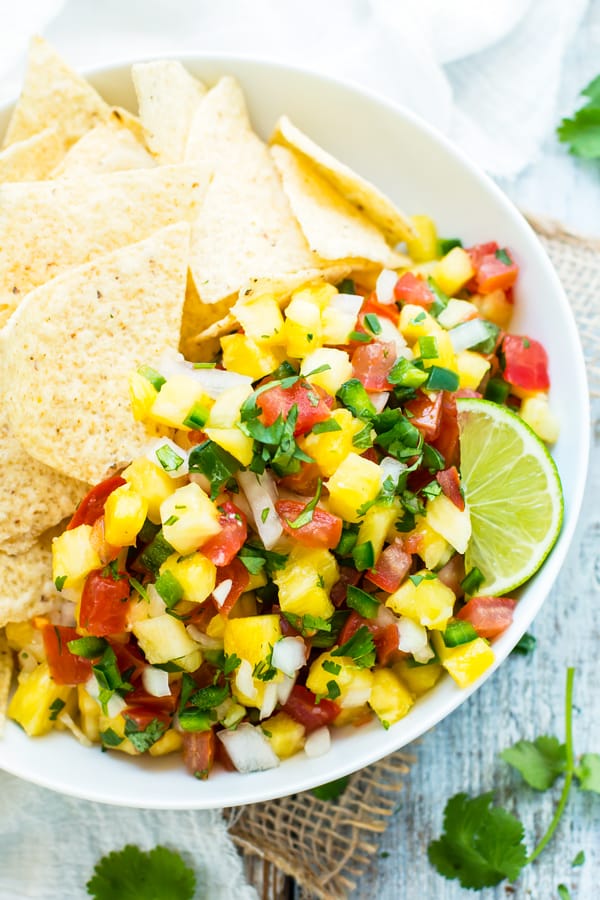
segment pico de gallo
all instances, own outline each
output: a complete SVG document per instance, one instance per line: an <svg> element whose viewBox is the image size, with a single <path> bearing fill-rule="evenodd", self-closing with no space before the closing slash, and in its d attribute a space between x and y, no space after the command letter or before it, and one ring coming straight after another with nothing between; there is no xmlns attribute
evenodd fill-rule
<svg viewBox="0 0 600 900"><path fill-rule="evenodd" d="M472 531L461 487L456 397L480 397L513 407L549 443L557 437L557 426L547 404L548 368L544 348L530 336L507 334L518 267L511 250L490 242L466 249L457 240L436 242L435 257L400 271L384 270L364 280L308 284L294 291L284 307L268 292L232 307L241 330L223 337L216 362L191 364L176 354L130 373L132 415L158 433L138 459L91 490L53 546L53 580L63 599L61 614L6 628L7 637L20 656L22 671L8 714L33 736L67 725L84 742L132 755L180 752L190 773L205 779L216 762L244 773L268 769L299 751L315 757L328 752L332 727L362 725L376 718L386 730L400 721L446 670L461 688L469 685L494 662L493 642L512 622L515 599L481 595L482 572L465 570L464 555ZM423 247L408 247L413 259L423 259Z"/></svg>

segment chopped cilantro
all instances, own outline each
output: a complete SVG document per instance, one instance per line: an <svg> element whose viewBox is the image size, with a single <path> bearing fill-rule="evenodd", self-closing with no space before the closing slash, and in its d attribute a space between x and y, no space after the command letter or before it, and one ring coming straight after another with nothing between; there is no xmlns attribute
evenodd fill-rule
<svg viewBox="0 0 600 900"><path fill-rule="evenodd" d="M119 736L112 728L109 728L104 731L100 731L100 737L103 745L109 747L117 747L123 742L124 738Z"/></svg>
<svg viewBox="0 0 600 900"><path fill-rule="evenodd" d="M580 790L590 791L600 794L600 754L592 753L586 753L581 757L579 765L575 768L574 773L579 783Z"/></svg>
<svg viewBox="0 0 600 900"><path fill-rule="evenodd" d="M338 293L343 294L349 294L356 295L356 289L354 280L348 278L344 279L336 286Z"/></svg>
<svg viewBox="0 0 600 900"><path fill-rule="evenodd" d="M211 499L215 499L220 492L222 487L228 483L240 468L240 462L216 444L209 440L194 447L189 455L189 472L204 474L211 484Z"/></svg>
<svg viewBox="0 0 600 900"><path fill-rule="evenodd" d="M588 98L586 104L576 111L571 118L564 118L557 129L557 133L560 141L569 144L571 153L582 158L591 159L600 158L600 76L598 76L581 91L581 95Z"/></svg>
<svg viewBox="0 0 600 900"><path fill-rule="evenodd" d="M323 670L330 674L337 675L341 672L341 665L335 663L331 660L323 660L322 666Z"/></svg>
<svg viewBox="0 0 600 900"><path fill-rule="evenodd" d="M580 850L576 855L572 861L571 864L572 867L577 867L582 866L585 862L585 854L583 850Z"/></svg>
<svg viewBox="0 0 600 900"><path fill-rule="evenodd" d="M196 877L192 869L187 866L179 854L162 846L158 846L146 852L133 845L128 845L119 851L114 851L105 856L96 864L93 875L86 885L88 894L96 900L174 900L192 900L196 886Z"/></svg>
<svg viewBox="0 0 600 900"><path fill-rule="evenodd" d="M357 666L363 668L371 668L375 663L376 656L374 640L369 630L366 626L361 626L350 639L342 645L331 652L331 656L347 656L353 659Z"/></svg>
<svg viewBox="0 0 600 900"><path fill-rule="evenodd" d="M131 588L137 592L146 602L149 602L149 597L147 592L145 588L138 580L131 576L129 576L129 581Z"/></svg>
<svg viewBox="0 0 600 900"><path fill-rule="evenodd" d="M265 523L269 515L270 509L269 507L266 507L262 509L260 518L262 523Z"/></svg>
<svg viewBox="0 0 600 900"><path fill-rule="evenodd" d="M342 429L339 423L333 418L331 418L317 423L311 428L311 433L316 434L322 434L324 433L341 431Z"/></svg>
<svg viewBox="0 0 600 900"><path fill-rule="evenodd" d="M327 698L334 701L340 696L341 692L340 688L338 684L335 680L331 680L327 682Z"/></svg>
<svg viewBox="0 0 600 900"><path fill-rule="evenodd" d="M350 776L344 776L336 780L319 786L312 789L312 794L318 799L323 801L334 800L338 798L346 789L350 780Z"/></svg>
<svg viewBox="0 0 600 900"><path fill-rule="evenodd" d="M370 343L373 340L371 336L363 332L360 332L356 330L352 330L348 336L348 342Z"/></svg>
<svg viewBox="0 0 600 900"><path fill-rule="evenodd" d="M210 685L194 691L189 697L189 702L198 709L203 710L207 710L215 708L225 701L229 697L230 693L228 684L223 685Z"/></svg>
<svg viewBox="0 0 600 900"><path fill-rule="evenodd" d="M522 740L500 753L501 758L518 771L526 782L532 787L540 791L544 791L551 787L559 776L565 771L566 763L566 745L560 743L556 737L542 736L532 741Z"/></svg>
<svg viewBox="0 0 600 900"><path fill-rule="evenodd" d="M321 479L318 479L316 492L314 498L308 502L298 516L292 521L286 520L289 527L295 530L303 527L311 522L314 516L314 512L321 497L322 485Z"/></svg>
<svg viewBox="0 0 600 900"><path fill-rule="evenodd" d="M96 678L100 689L98 700L105 715L107 714L107 704L111 697L116 693L123 695L133 690L133 686L123 678L119 669L116 656L113 649L108 645L102 655L99 661L92 665L92 671Z"/></svg>
<svg viewBox="0 0 600 900"><path fill-rule="evenodd" d="M523 655L528 655L534 651L537 643L535 636L529 633L525 633L520 639L513 649L512 653Z"/></svg>
<svg viewBox="0 0 600 900"><path fill-rule="evenodd" d="M60 576L57 576L54 581L55 586L57 591L61 592L67 579L68 575L64 575Z"/></svg>
<svg viewBox="0 0 600 900"><path fill-rule="evenodd" d="M93 659L101 657L108 645L106 639L98 637L89 636L83 637L68 641L67 646L70 652L75 655L89 659Z"/></svg>
<svg viewBox="0 0 600 900"><path fill-rule="evenodd" d="M65 701L59 698L57 698L50 704L49 709L50 715L49 717L50 721L56 721L59 715L65 707Z"/></svg>
<svg viewBox="0 0 600 900"><path fill-rule="evenodd" d="M124 734L130 741L136 750L143 753L156 743L162 736L166 729L166 725L157 718L154 718L144 729L140 729L136 721L130 717L124 712L125 722Z"/></svg>

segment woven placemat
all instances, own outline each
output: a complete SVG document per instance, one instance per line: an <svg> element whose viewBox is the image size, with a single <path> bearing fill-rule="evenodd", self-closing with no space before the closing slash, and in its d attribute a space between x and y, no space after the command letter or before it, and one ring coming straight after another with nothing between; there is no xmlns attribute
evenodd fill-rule
<svg viewBox="0 0 600 900"><path fill-rule="evenodd" d="M377 836L385 830L389 817L397 808L404 775L408 772L412 757L400 752L353 775L347 788L337 801L321 801L308 793L227 811L230 835L246 857L248 877L256 885L263 900L287 900L286 875L292 877L300 887L302 897L323 900L343 900L354 888L377 850ZM590 392L600 396L600 241L582 238L567 231L558 224L528 217L552 260L574 310L586 360Z"/></svg>

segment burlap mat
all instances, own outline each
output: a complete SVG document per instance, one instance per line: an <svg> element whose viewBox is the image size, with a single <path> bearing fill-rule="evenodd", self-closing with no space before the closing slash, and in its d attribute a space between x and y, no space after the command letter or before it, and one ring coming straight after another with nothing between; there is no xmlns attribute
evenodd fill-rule
<svg viewBox="0 0 600 900"><path fill-rule="evenodd" d="M355 774L345 792L336 801L320 801L309 792L278 800L227 811L230 835L246 857L248 875L265 900L279 900L285 896L285 881L281 873L294 878L301 889L303 897L324 900L342 900L353 890L377 849L377 836L385 830L388 819L398 805L398 793L402 787L402 776L407 773L411 760L405 753L396 753L384 760ZM569 298L576 317L586 360L590 391L600 396L600 240L585 239L567 232L556 223L539 221L528 217L550 256Z"/></svg>

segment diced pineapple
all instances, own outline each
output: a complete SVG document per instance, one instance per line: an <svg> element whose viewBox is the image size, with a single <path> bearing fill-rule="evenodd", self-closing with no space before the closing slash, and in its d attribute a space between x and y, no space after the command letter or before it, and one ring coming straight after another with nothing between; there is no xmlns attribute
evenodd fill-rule
<svg viewBox="0 0 600 900"><path fill-rule="evenodd" d="M391 669L376 669L373 673L373 684L369 704L378 717L381 723L386 729L400 720L408 713L414 702L414 697L404 684Z"/></svg>
<svg viewBox="0 0 600 900"><path fill-rule="evenodd" d="M52 576L55 583L61 579L65 579L62 583L65 588L79 588L84 578L93 570L101 567L101 562L97 552L92 545L91 540L92 526L84 524L70 530L65 531L53 540L52 546L53 568Z"/></svg>
<svg viewBox="0 0 600 900"><path fill-rule="evenodd" d="M301 296L293 297L285 312L286 316L284 334L288 355L294 358L302 358L322 345L321 315L319 306L314 302Z"/></svg>
<svg viewBox="0 0 600 900"><path fill-rule="evenodd" d="M122 476L137 494L144 498L147 504L147 517L155 524L160 524L160 506L176 489L178 485L178 480L172 478L161 468L145 457L136 458L123 472Z"/></svg>
<svg viewBox="0 0 600 900"><path fill-rule="evenodd" d="M5 636L10 649L18 652L24 648L32 642L37 632L30 622L21 622L17 623L9 622L5 627Z"/></svg>
<svg viewBox="0 0 600 900"><path fill-rule="evenodd" d="M207 420L213 401L195 379L185 374L174 374L162 386L150 410L150 418L161 424L186 431L202 426ZM193 424L185 424L188 417L193 414Z"/></svg>
<svg viewBox="0 0 600 900"><path fill-rule="evenodd" d="M490 362L485 357L478 353L467 350L459 352L456 356L456 361L459 378L459 388L466 389L477 390L483 379L490 369Z"/></svg>
<svg viewBox="0 0 600 900"><path fill-rule="evenodd" d="M435 224L431 218L425 215L414 215L410 217L410 221L414 234L414 236L408 238L406 242L408 252L412 259L417 262L423 262L435 259L439 256L437 230Z"/></svg>
<svg viewBox="0 0 600 900"><path fill-rule="evenodd" d="M259 588L266 586L268 580L265 572L261 569L257 574L249 573L249 580L247 590L251 592Z"/></svg>
<svg viewBox="0 0 600 900"><path fill-rule="evenodd" d="M179 488L161 504L160 513L165 538L179 554L186 555L196 550L210 537L220 532L219 513L215 505L195 481Z"/></svg>
<svg viewBox="0 0 600 900"><path fill-rule="evenodd" d="M112 718L101 714L99 721L99 729L101 737L104 732L112 732L111 737L122 738L119 744L111 742L110 749L120 751L132 756L139 756L141 752L136 749L129 739L125 737L125 729L126 721L123 713L120 713Z"/></svg>
<svg viewBox="0 0 600 900"><path fill-rule="evenodd" d="M255 341L243 334L232 334L221 338L221 345L223 353L223 364L226 369L250 377L254 380L261 378L275 370L285 358L285 351L278 347L269 347L265 345L260 345Z"/></svg>
<svg viewBox="0 0 600 900"><path fill-rule="evenodd" d="M257 615L257 607L256 596L253 591L245 591L238 599L230 610L228 616L229 619L236 618L243 618Z"/></svg>
<svg viewBox="0 0 600 900"><path fill-rule="evenodd" d="M510 323L514 307L503 289L498 289L487 294L479 295L475 295L472 299L473 303L478 307L482 316L497 325L502 329L506 329Z"/></svg>
<svg viewBox="0 0 600 900"><path fill-rule="evenodd" d="M331 477L343 461L354 449L352 442L353 438L365 425L353 417L348 409L337 409L332 412L332 417L340 427L338 431L315 434L311 433L299 441L301 448L314 459L322 476Z"/></svg>
<svg viewBox="0 0 600 900"><path fill-rule="evenodd" d="M181 558L178 554L171 554L160 567L160 573L169 572L173 575L183 590L183 600L195 603L202 603L213 591L216 581L216 566L205 556L200 551Z"/></svg>
<svg viewBox="0 0 600 900"><path fill-rule="evenodd" d="M353 331L356 325L357 316L356 309L350 307L346 309L340 310L336 308L327 307L321 314L322 334L322 342L326 345L343 345L348 342L350 333Z"/></svg>
<svg viewBox="0 0 600 900"><path fill-rule="evenodd" d="M339 656L332 656L330 652L324 652L312 663L305 685L317 696L326 696L330 693L329 685L333 680L339 690L339 694L336 698L336 702L344 709L360 707L369 702L374 681L372 671L367 668L358 667L351 657Z"/></svg>
<svg viewBox="0 0 600 900"><path fill-rule="evenodd" d="M410 692L417 696L421 696L431 689L437 682L441 676L443 669L439 663L430 663L423 665L418 665L412 664L407 660L403 660L393 666L393 671L407 686Z"/></svg>
<svg viewBox="0 0 600 900"><path fill-rule="evenodd" d="M427 569L432 570L446 563L453 554L453 548L442 536L431 527L425 518L417 516L415 529L411 534L419 536L420 540L418 554L423 560Z"/></svg>
<svg viewBox="0 0 600 900"><path fill-rule="evenodd" d="M373 714L368 704L364 703L363 705L343 708L333 721L333 725L337 728L352 724L356 727L364 724L373 719Z"/></svg>
<svg viewBox="0 0 600 900"><path fill-rule="evenodd" d="M440 630L444 630L452 614L456 598L452 590L445 585L432 573L425 570L421 570L402 584L399 589L389 596L386 603L396 614L408 616L428 628Z"/></svg>
<svg viewBox="0 0 600 900"><path fill-rule="evenodd" d="M48 664L44 662L38 665L26 678L20 681L8 707L8 716L20 724L27 734L31 737L40 736L49 732L55 725L56 719L51 718L55 712L51 707L59 700L65 705L69 700L74 689L68 685L57 685L51 677Z"/></svg>
<svg viewBox="0 0 600 900"><path fill-rule="evenodd" d="M212 617L206 628L206 634L210 637L217 639L224 639L225 628L227 621L227 617L218 613Z"/></svg>
<svg viewBox="0 0 600 900"><path fill-rule="evenodd" d="M252 389L251 385L245 384L240 384L228 389L222 392L216 400L211 408L206 425L211 428L232 428L240 419L240 413L241 407L244 402L252 394Z"/></svg>
<svg viewBox="0 0 600 900"><path fill-rule="evenodd" d="M279 306L273 294L263 294L249 301L238 300L232 309L233 314L242 327L248 337L260 344L282 343L284 320Z"/></svg>
<svg viewBox="0 0 600 900"><path fill-rule="evenodd" d="M83 684L77 685L77 699L80 715L80 723L82 731L89 740L97 743L100 739L100 729L99 724L100 720L101 708L98 702L90 696Z"/></svg>
<svg viewBox="0 0 600 900"><path fill-rule="evenodd" d="M204 431L209 439L224 449L240 462L243 466L248 466L252 460L254 444L253 439L234 426L229 428L219 428L205 427Z"/></svg>
<svg viewBox="0 0 600 900"><path fill-rule="evenodd" d="M479 637L472 641L453 647L446 647L441 634L432 635L434 646L443 666L461 688L466 688L475 682L493 663L495 659L494 651L484 639Z"/></svg>
<svg viewBox="0 0 600 900"><path fill-rule="evenodd" d="M329 493L329 504L331 511L349 522L357 522L360 518L359 509L365 504L375 499L381 488L381 470L377 464L354 453L350 453L342 462L328 481L327 486Z"/></svg>
<svg viewBox="0 0 600 900"><path fill-rule="evenodd" d="M352 378L353 370L348 353L344 351L332 348L319 348L305 357L301 365L301 374L306 375L309 382L319 386L334 397L341 385ZM324 371L316 371L326 366L330 367ZM316 372L312 376L310 372Z"/></svg>
<svg viewBox="0 0 600 900"><path fill-rule="evenodd" d="M136 421L145 421L148 417L153 404L158 394L156 389L149 380L137 371L132 371L129 376L129 392L132 411L134 417Z"/></svg>
<svg viewBox="0 0 600 900"><path fill-rule="evenodd" d="M446 329L451 329L463 323L479 316L479 309L471 302L451 297L446 307L441 311L437 317L438 322Z"/></svg>
<svg viewBox="0 0 600 900"><path fill-rule="evenodd" d="M276 571L273 577L279 589L279 601L282 611L298 615L310 615L326 619L330 618L334 611L329 595L332 586L339 579L339 569L334 556L328 550L308 548L296 545L290 554L284 566Z"/></svg>
<svg viewBox="0 0 600 900"><path fill-rule="evenodd" d="M133 489L132 485L128 483L119 487L108 496L104 508L104 528L105 538L108 543L116 547L134 546L138 535L145 522L148 511L148 504L145 498Z"/></svg>
<svg viewBox="0 0 600 900"><path fill-rule="evenodd" d="M260 726L263 732L269 741L276 755L281 759L289 758L302 749L305 742L305 727L285 713L281 712L262 722Z"/></svg>
<svg viewBox="0 0 600 900"><path fill-rule="evenodd" d="M159 616L135 623L132 629L147 660L151 664L161 664L175 660L176 661L198 651L198 646L188 634L183 623L169 614Z"/></svg>
<svg viewBox="0 0 600 900"><path fill-rule="evenodd" d="M332 299L338 292L336 287L326 282L322 282L306 286L295 290L292 295L292 301L301 300L315 304L321 311L325 310L329 305Z"/></svg>
<svg viewBox="0 0 600 900"><path fill-rule="evenodd" d="M199 668L202 663L202 652L198 649L195 650L176 660L178 667L184 671L189 672L194 672Z"/></svg>
<svg viewBox="0 0 600 900"><path fill-rule="evenodd" d="M437 336L442 330L434 318L425 310L421 307L413 304L407 304L402 307L398 328L400 332L408 343L412 344L418 340L418 338L430 335Z"/></svg>
<svg viewBox="0 0 600 900"><path fill-rule="evenodd" d="M279 616L274 614L267 614L240 618L228 619L225 626L224 637L224 648L226 655L234 654L247 661L253 666L263 661L267 660L275 644L281 637L281 630Z"/></svg>
<svg viewBox="0 0 600 900"><path fill-rule="evenodd" d="M388 505L375 504L367 512L360 526L356 545L369 542L373 545L375 560L380 556L388 532L400 515L400 506L399 501Z"/></svg>
<svg viewBox="0 0 600 900"><path fill-rule="evenodd" d="M547 395L543 394L524 399L521 405L520 412L521 417L533 430L542 440L548 443L553 443L559 438L559 423L558 419L549 407Z"/></svg>
<svg viewBox="0 0 600 900"><path fill-rule="evenodd" d="M436 356L421 359L425 368L429 368L433 366L443 367L452 371L457 372L457 363L456 356L449 333L441 329L431 336L435 339L436 345ZM418 341L411 347L416 358L420 356L420 345Z"/></svg>
<svg viewBox="0 0 600 900"><path fill-rule="evenodd" d="M454 247L443 257L434 269L433 276L442 291L451 297L462 289L473 276L475 271L469 254L462 247Z"/></svg>
<svg viewBox="0 0 600 900"><path fill-rule="evenodd" d="M426 520L429 526L453 546L459 553L464 554L468 546L471 535L471 524L470 515L467 505L463 510L459 510L451 500L443 493L428 501L426 508Z"/></svg>
<svg viewBox="0 0 600 900"><path fill-rule="evenodd" d="M183 743L183 736L171 728L166 731L159 740L154 743L149 749L149 754L154 757L163 756L181 750Z"/></svg>

